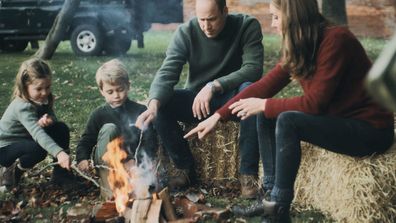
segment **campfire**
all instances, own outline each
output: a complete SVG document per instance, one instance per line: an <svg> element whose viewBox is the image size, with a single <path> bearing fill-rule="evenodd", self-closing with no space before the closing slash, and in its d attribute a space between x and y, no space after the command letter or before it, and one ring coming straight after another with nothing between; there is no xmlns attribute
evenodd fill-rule
<svg viewBox="0 0 396 223"><path fill-rule="evenodd" d="M215 209L207 207L202 204L198 204L184 197L179 197L172 199L167 188L157 191L157 167L154 161L150 160L146 155L139 157L135 154L135 159L128 159L128 155L126 151L123 147L123 140L120 136L108 144L107 151L103 157L109 168L109 173L108 178L110 189L113 195L113 199L102 204L95 210L93 216L94 222L117 222L134 223L157 222L196 222L205 215L217 219L224 218L224 215L228 215L229 211L222 209ZM175 209L181 210L181 214L177 215ZM184 218L178 220L178 216ZM134 152L137 154L139 148Z"/></svg>

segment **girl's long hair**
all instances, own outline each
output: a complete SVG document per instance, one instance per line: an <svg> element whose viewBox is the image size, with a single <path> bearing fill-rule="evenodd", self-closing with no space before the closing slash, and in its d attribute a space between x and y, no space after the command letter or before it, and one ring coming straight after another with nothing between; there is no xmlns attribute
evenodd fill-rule
<svg viewBox="0 0 396 223"><path fill-rule="evenodd" d="M12 99L19 97L27 101L32 102L29 98L30 98L27 90L27 86L37 79L41 79L48 78L50 81L52 78L52 73L49 64L43 60L38 58L32 58L22 62L15 79L15 83L13 91ZM48 103L52 108L54 101L54 97L51 91L48 97Z"/></svg>
<svg viewBox="0 0 396 223"><path fill-rule="evenodd" d="M292 77L296 79L302 79L310 77L316 69L316 62L319 45L325 27L329 25L328 21L320 14L317 2L316 0L271 0L274 7L280 10L282 20L281 24L282 38L282 66L290 71Z"/></svg>

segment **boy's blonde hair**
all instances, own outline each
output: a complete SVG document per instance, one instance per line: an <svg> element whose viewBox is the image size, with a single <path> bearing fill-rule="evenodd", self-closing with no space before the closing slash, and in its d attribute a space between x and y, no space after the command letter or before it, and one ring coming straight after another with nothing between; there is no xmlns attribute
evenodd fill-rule
<svg viewBox="0 0 396 223"><path fill-rule="evenodd" d="M45 61L39 58L32 58L23 62L20 66L18 72L16 76L15 81L13 92L11 99L18 97L30 102L30 97L27 90L28 85L32 84L33 81L39 79L47 79L52 80L52 72L49 64ZM48 97L48 102L52 107L54 98L51 92Z"/></svg>
<svg viewBox="0 0 396 223"><path fill-rule="evenodd" d="M96 73L96 81L101 91L103 88L103 83L107 83L113 85L124 85L129 86L130 82L129 81L128 72L126 68L122 62L117 59L113 59L109 61L104 63L101 67L99 67Z"/></svg>

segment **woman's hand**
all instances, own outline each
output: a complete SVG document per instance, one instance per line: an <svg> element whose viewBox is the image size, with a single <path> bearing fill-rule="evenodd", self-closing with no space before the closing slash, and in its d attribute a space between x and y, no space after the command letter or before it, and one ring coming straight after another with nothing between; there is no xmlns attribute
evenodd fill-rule
<svg viewBox="0 0 396 223"><path fill-rule="evenodd" d="M44 114L38 121L38 124L39 126L44 128L45 127L49 126L53 124L53 120L48 114Z"/></svg>
<svg viewBox="0 0 396 223"><path fill-rule="evenodd" d="M89 161L87 160L84 160L80 161L77 165L78 169L80 169L82 171L88 171L90 167Z"/></svg>
<svg viewBox="0 0 396 223"><path fill-rule="evenodd" d="M265 105L267 100L266 99L254 98L248 98L246 99L242 99L230 105L229 109L233 110L231 112L242 120L246 119L251 116L254 115L258 114L265 111Z"/></svg>
<svg viewBox="0 0 396 223"><path fill-rule="evenodd" d="M69 170L70 170L70 156L68 154L63 151L62 151L58 153L56 159L57 157L58 163L61 167L66 169Z"/></svg>
<svg viewBox="0 0 396 223"><path fill-rule="evenodd" d="M215 127L217 123L220 119L221 118L220 114L216 113L215 113L207 119L199 123L198 126L193 129L184 136L184 138L188 138L193 135L197 133L198 134L198 138L200 139L204 138L207 134L208 133Z"/></svg>

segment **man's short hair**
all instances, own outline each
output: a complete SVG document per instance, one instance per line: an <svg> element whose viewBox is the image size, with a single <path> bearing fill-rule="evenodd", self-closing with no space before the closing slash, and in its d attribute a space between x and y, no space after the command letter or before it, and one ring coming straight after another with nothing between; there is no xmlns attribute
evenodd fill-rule
<svg viewBox="0 0 396 223"><path fill-rule="evenodd" d="M226 8L226 0L215 0L216 3L220 11L223 12L224 8L225 6Z"/></svg>
<svg viewBox="0 0 396 223"><path fill-rule="evenodd" d="M226 0L213 0L216 4L219 10L223 13L224 7L226 7ZM195 0L198 1L200 0Z"/></svg>
<svg viewBox="0 0 396 223"><path fill-rule="evenodd" d="M109 61L104 63L103 65L99 67L96 73L96 80L97 84L101 90L103 87L103 83L108 83L112 85L120 85L124 84L128 86L129 85L129 81L128 72L126 68L122 62L117 59L113 59Z"/></svg>

